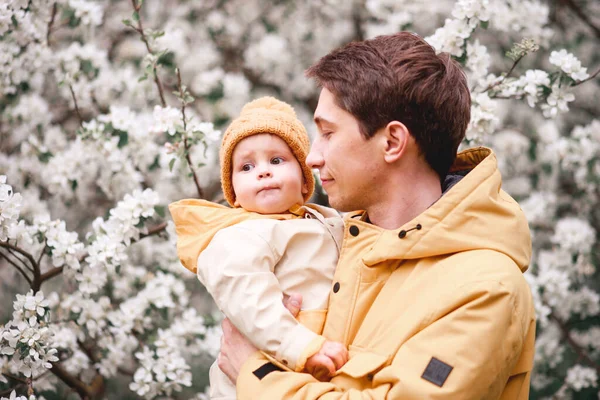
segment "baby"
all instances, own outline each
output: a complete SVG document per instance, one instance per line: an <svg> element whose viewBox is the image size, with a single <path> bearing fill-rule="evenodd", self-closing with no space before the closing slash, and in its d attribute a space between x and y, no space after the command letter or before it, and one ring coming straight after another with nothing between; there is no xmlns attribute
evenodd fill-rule
<svg viewBox="0 0 600 400"><path fill-rule="evenodd" d="M232 208L201 200L182 200L169 206L178 234L178 253L184 266L195 273L228 319L275 364L284 369L310 373L320 380L327 380L347 361L348 353L341 343L328 341L320 335L324 324L330 291L343 235L343 223L337 212L328 208L305 203L314 192L314 177L305 162L310 147L309 136L290 105L270 97L263 97L245 105L240 116L231 123L224 135L220 151L221 179L224 196ZM210 371L211 399L236 399L236 388L214 362ZM296 320L284 306L282 300L285 293L297 293L303 296L302 311Z"/></svg>

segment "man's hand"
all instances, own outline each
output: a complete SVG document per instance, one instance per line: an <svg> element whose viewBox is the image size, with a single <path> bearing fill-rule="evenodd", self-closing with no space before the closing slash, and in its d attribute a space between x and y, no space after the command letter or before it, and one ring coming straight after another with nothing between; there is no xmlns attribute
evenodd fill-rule
<svg viewBox="0 0 600 400"><path fill-rule="evenodd" d="M308 358L305 367L306 371L320 381L329 381L338 369L342 367L348 360L348 350L339 342L326 341L321 348L319 352Z"/></svg>
<svg viewBox="0 0 600 400"><path fill-rule="evenodd" d="M258 350L226 317L222 322L223 335L221 339L221 348L217 359L219 367L229 378L235 385L242 366L248 358Z"/></svg>
<svg viewBox="0 0 600 400"><path fill-rule="evenodd" d="M221 348L217 360L219 367L229 378L235 385L242 366L248 358L258 350L226 317L222 322L223 335L221 339ZM294 294L284 299L284 305L295 318L299 313L301 308L302 296L298 294Z"/></svg>

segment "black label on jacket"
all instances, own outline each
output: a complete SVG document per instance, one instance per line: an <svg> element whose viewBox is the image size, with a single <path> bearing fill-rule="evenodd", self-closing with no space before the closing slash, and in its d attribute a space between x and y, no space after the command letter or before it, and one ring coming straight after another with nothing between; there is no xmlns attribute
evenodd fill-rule
<svg viewBox="0 0 600 400"><path fill-rule="evenodd" d="M453 367L445 363L434 357L432 357L421 377L426 380L440 387L442 387L453 368Z"/></svg>
<svg viewBox="0 0 600 400"><path fill-rule="evenodd" d="M279 371L283 371L282 369L272 363L268 362L260 367L254 371L253 372L254 375L260 380L261 380L267 375L272 372Z"/></svg>

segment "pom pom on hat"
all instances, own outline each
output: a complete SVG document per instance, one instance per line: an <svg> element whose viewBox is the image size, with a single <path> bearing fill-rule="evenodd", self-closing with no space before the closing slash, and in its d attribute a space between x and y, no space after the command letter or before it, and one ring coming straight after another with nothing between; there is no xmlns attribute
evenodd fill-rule
<svg viewBox="0 0 600 400"><path fill-rule="evenodd" d="M305 202L311 197L314 191L315 182L311 170L306 164L306 158L310 149L310 141L304 125L299 121L293 108L288 104L272 97L262 97L248 103L243 107L239 117L232 121L223 136L220 152L221 174L221 181L224 197L231 206L235 204L235 195L232 184L232 156L236 145L245 138L253 135L266 133L276 135L285 141L298 161L302 170L309 191L304 196Z"/></svg>

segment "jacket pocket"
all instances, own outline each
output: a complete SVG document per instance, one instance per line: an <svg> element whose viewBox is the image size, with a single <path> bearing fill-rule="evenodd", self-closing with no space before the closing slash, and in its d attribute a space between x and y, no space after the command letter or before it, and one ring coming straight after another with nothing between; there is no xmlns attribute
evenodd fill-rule
<svg viewBox="0 0 600 400"><path fill-rule="evenodd" d="M351 345L349 348L350 357L349 361L336 372L336 377L335 375L331 382L340 387L347 389L365 390L373 387L373 380L374 376L377 372L388 364L389 357L379 354Z"/></svg>
<svg viewBox="0 0 600 400"><path fill-rule="evenodd" d="M388 364L389 357L369 351L360 347L350 345L349 349L350 357L347 363L338 370L335 377L331 381L337 386L348 389L365 390L373 387L373 378L377 372Z"/></svg>
<svg viewBox="0 0 600 400"><path fill-rule="evenodd" d="M361 347L350 345L349 348L349 361L336 372L339 374L344 374L354 378L366 377L368 375L372 375L383 367L387 362L389 357L369 351Z"/></svg>
<svg viewBox="0 0 600 400"><path fill-rule="evenodd" d="M302 310L297 317L298 322L299 322L313 332L320 335L322 333L326 318L327 314L327 310L323 309L318 310Z"/></svg>

